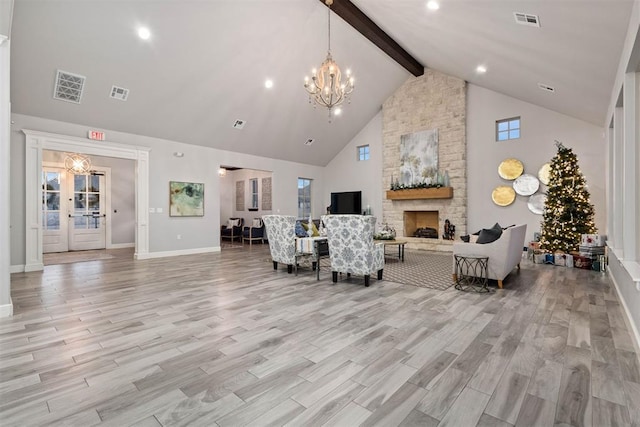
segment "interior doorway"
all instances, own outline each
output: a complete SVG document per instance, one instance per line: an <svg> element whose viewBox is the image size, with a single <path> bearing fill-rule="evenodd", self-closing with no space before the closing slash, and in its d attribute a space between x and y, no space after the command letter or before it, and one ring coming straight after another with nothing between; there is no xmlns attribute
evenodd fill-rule
<svg viewBox="0 0 640 427"><path fill-rule="evenodd" d="M25 259L24 272L35 271L44 269L43 256L43 211L42 207L44 194L42 186L43 151L46 150L109 157L117 159L127 159L133 161L134 216L134 259L144 259L149 258L149 231L148 227L149 197L149 154L150 148L102 141L99 145L85 139L81 138L29 130L22 130L26 137L25 164L26 173L25 190L25 207L27 222L26 230ZM109 242L108 229L105 241Z"/></svg>

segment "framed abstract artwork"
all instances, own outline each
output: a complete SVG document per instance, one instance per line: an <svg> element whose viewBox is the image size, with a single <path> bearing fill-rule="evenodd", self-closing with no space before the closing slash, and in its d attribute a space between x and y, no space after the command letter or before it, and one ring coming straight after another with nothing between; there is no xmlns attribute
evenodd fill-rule
<svg viewBox="0 0 640 427"><path fill-rule="evenodd" d="M204 216L204 183L197 183L170 181L170 208L169 212L171 217Z"/></svg>

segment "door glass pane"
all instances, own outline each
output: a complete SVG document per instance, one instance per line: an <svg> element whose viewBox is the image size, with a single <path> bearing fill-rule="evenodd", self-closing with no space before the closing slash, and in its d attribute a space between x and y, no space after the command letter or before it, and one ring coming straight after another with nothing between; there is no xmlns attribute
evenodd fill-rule
<svg viewBox="0 0 640 427"><path fill-rule="evenodd" d="M86 229L87 227L87 218L85 217L74 217L74 227L77 229ZM77 211L76 214L82 214L82 212L78 213Z"/></svg>
<svg viewBox="0 0 640 427"><path fill-rule="evenodd" d="M89 177L90 181L90 186L88 190L88 191L93 192L99 192L99 182L100 176L95 176L95 175Z"/></svg>
<svg viewBox="0 0 640 427"><path fill-rule="evenodd" d="M74 197L74 208L77 209L85 209L86 207L85 195L81 193L79 194L75 194Z"/></svg>
<svg viewBox="0 0 640 427"><path fill-rule="evenodd" d="M86 191L86 176L84 175L74 175L74 191L78 192L79 191Z"/></svg>
<svg viewBox="0 0 640 427"><path fill-rule="evenodd" d="M96 217L94 218L88 218L88 228L91 229L99 229L100 227L100 217Z"/></svg>
<svg viewBox="0 0 640 427"><path fill-rule="evenodd" d="M60 194L58 193L48 193L47 196L47 210L59 210L60 208Z"/></svg>
<svg viewBox="0 0 640 427"><path fill-rule="evenodd" d="M47 172L46 175L47 184L46 189L48 190L52 190L59 191L60 189L60 173L54 172Z"/></svg>
<svg viewBox="0 0 640 427"><path fill-rule="evenodd" d="M87 195L88 199L88 209L91 210L100 210L99 195L100 194L89 194Z"/></svg>
<svg viewBox="0 0 640 427"><path fill-rule="evenodd" d="M46 224L45 228L49 230L59 230L60 228L60 215L57 211L56 213L48 212L46 215Z"/></svg>

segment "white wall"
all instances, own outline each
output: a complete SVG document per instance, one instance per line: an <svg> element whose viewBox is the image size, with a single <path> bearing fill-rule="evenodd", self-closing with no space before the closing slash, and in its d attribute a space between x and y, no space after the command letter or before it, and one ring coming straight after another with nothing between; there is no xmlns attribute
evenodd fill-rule
<svg viewBox="0 0 640 427"><path fill-rule="evenodd" d="M112 244L133 244L135 240L135 194L134 181L135 177L134 172L135 163L133 160L99 156L87 156L91 159L92 168L107 167L111 169L111 193L106 197L110 197L111 210L108 214L111 221L111 242L107 242L107 248ZM43 161L57 163L63 165L66 155L62 152L43 150Z"/></svg>
<svg viewBox="0 0 640 427"><path fill-rule="evenodd" d="M324 209L331 203L330 195L332 192L355 191L362 191L362 205L363 211L369 204L373 215L377 217L377 224L381 224L383 220L382 215L382 199L383 195L382 182L382 112L380 111L343 149L325 168L324 174L325 190L323 195ZM370 159L366 161L357 161L357 147L368 144L370 148Z"/></svg>
<svg viewBox="0 0 640 427"><path fill-rule="evenodd" d="M313 179L315 183L312 197L320 201L323 193L323 168L309 165L224 151L155 138L105 130L109 141L151 148L149 158L150 170L149 207L162 208L164 212L149 214L149 251L152 256L177 251L214 250L220 247L220 198L218 169L221 164L253 169L273 171L272 179L274 212L292 215L297 214L297 177L304 176ZM84 138L91 127L56 121L18 114L14 114L11 135L11 213L11 265L24 265L25 253L25 138L20 129L30 129ZM201 217L169 217L169 181L191 181L205 184L205 215ZM179 151L184 153L184 157L178 158L172 154ZM314 208L314 216L323 212L321 208Z"/></svg>
<svg viewBox="0 0 640 427"><path fill-rule="evenodd" d="M542 216L531 213L527 205L528 197L518 195L514 203L505 207L499 207L492 202L491 193L497 185L512 185L512 181L502 180L498 174L498 166L505 159L513 157L523 162L526 173L537 176L539 168L558 152L553 140L559 140L577 155L579 166L585 177L595 209L595 223L601 233L606 233L606 205L605 196L606 144L603 129L594 125L469 83L467 95L467 128L468 232L492 226L496 221L503 225L527 223L527 240L533 239L533 232L540 231ZM521 138L516 140L495 142L495 120L521 116Z"/></svg>

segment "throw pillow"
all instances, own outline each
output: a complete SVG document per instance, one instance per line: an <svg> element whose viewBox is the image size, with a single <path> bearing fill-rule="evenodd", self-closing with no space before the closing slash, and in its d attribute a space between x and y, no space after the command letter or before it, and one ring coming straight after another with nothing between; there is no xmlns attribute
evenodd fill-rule
<svg viewBox="0 0 640 427"><path fill-rule="evenodd" d="M493 242L499 239L502 233L502 228L497 222L492 228L488 229L481 229L478 239L476 243L480 244L484 244Z"/></svg>
<svg viewBox="0 0 640 427"><path fill-rule="evenodd" d="M253 218L252 227L255 228L261 228L262 226L262 220L258 218L254 219Z"/></svg>
<svg viewBox="0 0 640 427"><path fill-rule="evenodd" d="M228 220L227 228L229 228L229 229L234 227L235 225L236 227L236 222L237 221L229 219L231 220Z"/></svg>
<svg viewBox="0 0 640 427"><path fill-rule="evenodd" d="M316 237L320 236L319 230L315 224L316 223L311 223L312 231L312 237Z"/></svg>
<svg viewBox="0 0 640 427"><path fill-rule="evenodd" d="M295 228L295 233L297 237L307 237L307 234L305 229L300 221L296 221Z"/></svg>
<svg viewBox="0 0 640 427"><path fill-rule="evenodd" d="M465 236L460 236L461 240L466 243L469 243L470 241L470 236L468 235L463 235Z"/></svg>
<svg viewBox="0 0 640 427"><path fill-rule="evenodd" d="M470 243L477 243L477 242L479 235L472 234L471 236L470 234Z"/></svg>

